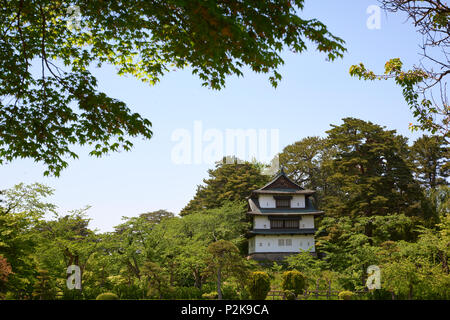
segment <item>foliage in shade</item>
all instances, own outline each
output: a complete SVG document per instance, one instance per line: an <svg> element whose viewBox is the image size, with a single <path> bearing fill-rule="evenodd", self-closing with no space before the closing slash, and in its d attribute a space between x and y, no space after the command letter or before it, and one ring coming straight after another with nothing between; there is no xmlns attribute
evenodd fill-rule
<svg viewBox="0 0 450 320"><path fill-rule="evenodd" d="M166 271L159 266L159 264L152 262L145 262L142 268L142 273L145 278L146 276L146 281L148 286L148 290L147 295L150 297L155 297L159 299L162 299L164 291L166 291L169 285L171 285L169 282L169 278Z"/></svg>
<svg viewBox="0 0 450 320"><path fill-rule="evenodd" d="M52 280L50 277L49 272L46 270L39 270L36 279L34 286L33 296L35 299L42 300L50 300L55 299L56 295L56 289Z"/></svg>

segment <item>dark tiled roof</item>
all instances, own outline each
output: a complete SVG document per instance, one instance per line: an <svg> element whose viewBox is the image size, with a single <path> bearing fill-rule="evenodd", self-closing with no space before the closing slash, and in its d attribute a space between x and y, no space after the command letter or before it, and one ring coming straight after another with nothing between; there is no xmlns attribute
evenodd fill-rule
<svg viewBox="0 0 450 320"><path fill-rule="evenodd" d="M272 195L281 194L291 195L302 194L306 194L310 195L315 193L315 191L313 190L305 190L285 189L279 189L261 190L259 189L252 192L255 194L274 194Z"/></svg>
<svg viewBox="0 0 450 320"><path fill-rule="evenodd" d="M249 203L249 209L248 214L256 215L285 214L289 215L294 214L322 214L323 212L316 209L309 198L305 198L305 208L261 208L257 199L250 198L248 201Z"/></svg>
<svg viewBox="0 0 450 320"><path fill-rule="evenodd" d="M268 189L271 190L270 186L275 183L278 179L283 178L285 178L285 182L287 180L292 187L293 185L294 189L292 190L303 190L303 188L291 180L285 173L283 169L282 168L278 174L277 174L273 180L269 182L264 186L256 191L260 191Z"/></svg>
<svg viewBox="0 0 450 320"><path fill-rule="evenodd" d="M262 214L272 214L270 213L277 214L294 214L296 213L300 214L315 213L320 213L323 211L319 211L315 209L297 208L284 208L286 209L278 208L260 208L261 215Z"/></svg>
<svg viewBox="0 0 450 320"><path fill-rule="evenodd" d="M265 234L269 235L282 234L314 234L317 230L318 229L310 228L305 228L303 229L254 229L249 231L250 234Z"/></svg>

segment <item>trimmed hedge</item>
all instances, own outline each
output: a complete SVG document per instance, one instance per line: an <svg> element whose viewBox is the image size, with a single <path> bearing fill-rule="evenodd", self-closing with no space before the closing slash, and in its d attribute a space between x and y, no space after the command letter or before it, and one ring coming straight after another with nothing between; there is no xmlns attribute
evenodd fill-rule
<svg viewBox="0 0 450 320"><path fill-rule="evenodd" d="M291 270L293 271L287 271L282 274L282 287L285 292L291 293L287 295L288 300L289 299L294 299L306 289L306 279L304 275L300 272L296 270Z"/></svg>
<svg viewBox="0 0 450 320"><path fill-rule="evenodd" d="M218 298L218 293L215 291L211 291L213 292L207 293L202 294L202 298L205 299L209 299L213 300Z"/></svg>
<svg viewBox="0 0 450 320"><path fill-rule="evenodd" d="M340 300L352 300L354 295L354 293L350 291L343 291L339 293L338 296Z"/></svg>
<svg viewBox="0 0 450 320"><path fill-rule="evenodd" d="M258 272L253 272L250 276L248 288L251 298L257 300L265 300L269 291L270 291L270 280L269 276L266 272L256 271Z"/></svg>
<svg viewBox="0 0 450 320"><path fill-rule="evenodd" d="M115 294L110 292L106 292L106 293L99 294L96 298L96 300L119 300L119 297Z"/></svg>
<svg viewBox="0 0 450 320"><path fill-rule="evenodd" d="M285 297L286 297L287 300L295 300L297 296L293 290L284 290L283 292Z"/></svg>

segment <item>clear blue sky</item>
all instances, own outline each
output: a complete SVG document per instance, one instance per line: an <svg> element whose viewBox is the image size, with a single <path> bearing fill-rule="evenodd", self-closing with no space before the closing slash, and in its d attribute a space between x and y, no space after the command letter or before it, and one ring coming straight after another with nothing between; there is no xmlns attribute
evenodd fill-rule
<svg viewBox="0 0 450 320"><path fill-rule="evenodd" d="M344 39L348 50L344 59L328 63L323 55L311 49L302 54L284 53L285 65L280 71L284 78L277 89L272 88L266 76L246 70L242 78L228 77L227 87L219 92L202 87L200 81L187 70L173 72L165 76L160 83L152 87L130 77L119 77L112 66L95 70L100 90L127 103L133 111L138 112L152 121L154 137L150 140L135 139L133 151L112 154L101 158L89 157L87 148L75 147L80 159L69 162L69 167L57 178L43 177L44 167L30 160L18 160L0 167L1 189L8 188L20 182L30 183L37 182L46 184L56 189L55 194L50 200L59 206L60 213L90 205L89 215L93 220L91 226L102 231L110 231L114 225L120 224L122 216L134 216L147 211L163 209L178 213L193 196L197 185L201 183L211 165L176 165L171 160L171 151L175 144L170 138L174 130L182 128L192 131L194 121L201 120L205 129L278 129L280 133L280 148L306 137L314 135L323 136L332 124L340 124L343 117L354 117L371 121L397 131L412 141L421 134L409 132L408 124L415 121L401 94L401 90L390 81L376 82L366 82L350 77L348 72L350 65L362 62L376 70L382 70L385 62L390 58L401 57L407 67L418 61L418 45L420 39L409 22L401 15L382 15L380 30L371 30L366 27L367 7L378 2L362 0L307 0L301 16L305 18L317 18L326 24L332 33Z"/></svg>

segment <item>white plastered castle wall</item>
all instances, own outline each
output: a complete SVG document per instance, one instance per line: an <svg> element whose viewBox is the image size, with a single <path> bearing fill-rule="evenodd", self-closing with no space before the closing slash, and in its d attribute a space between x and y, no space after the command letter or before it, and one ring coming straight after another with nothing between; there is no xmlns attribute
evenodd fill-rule
<svg viewBox="0 0 450 320"><path fill-rule="evenodd" d="M273 195L260 195L258 198L260 207L263 208L274 208L276 207L276 203L274 198Z"/></svg>
<svg viewBox="0 0 450 320"><path fill-rule="evenodd" d="M303 195L295 195L291 200L291 207L294 208L305 208L305 196Z"/></svg>
<svg viewBox="0 0 450 320"><path fill-rule="evenodd" d="M313 235L256 235L249 240L249 254L256 253L271 253L276 252L285 253L283 252L293 253L303 251L315 252L315 243ZM287 245L289 242L285 240L291 240L291 245Z"/></svg>

